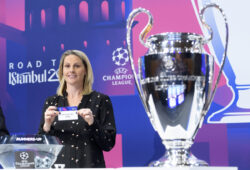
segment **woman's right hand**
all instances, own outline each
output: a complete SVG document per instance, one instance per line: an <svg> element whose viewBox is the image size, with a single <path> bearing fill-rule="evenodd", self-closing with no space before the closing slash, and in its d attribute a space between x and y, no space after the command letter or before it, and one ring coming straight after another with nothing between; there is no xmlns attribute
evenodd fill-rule
<svg viewBox="0 0 250 170"><path fill-rule="evenodd" d="M50 128L52 124L55 119L55 117L60 113L57 111L57 107L55 106L49 106L46 110L44 114L44 118L45 124L44 122L43 130L47 132L50 131Z"/></svg>

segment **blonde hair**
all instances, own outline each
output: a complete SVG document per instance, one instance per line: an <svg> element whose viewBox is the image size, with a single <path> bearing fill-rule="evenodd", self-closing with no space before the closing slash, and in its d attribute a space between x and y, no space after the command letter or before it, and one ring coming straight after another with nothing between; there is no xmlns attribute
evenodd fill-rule
<svg viewBox="0 0 250 170"><path fill-rule="evenodd" d="M82 60L84 67L85 65L86 73L85 77L83 80L83 89L82 93L83 95L88 94L92 92L92 88L93 82L94 80L92 67L89 60L87 56L84 52L77 50L66 50L62 55L60 61L58 73L59 79L59 86L57 90L57 95L63 96L63 95L66 91L66 82L63 76L63 67L65 58L69 55L74 55L78 57Z"/></svg>

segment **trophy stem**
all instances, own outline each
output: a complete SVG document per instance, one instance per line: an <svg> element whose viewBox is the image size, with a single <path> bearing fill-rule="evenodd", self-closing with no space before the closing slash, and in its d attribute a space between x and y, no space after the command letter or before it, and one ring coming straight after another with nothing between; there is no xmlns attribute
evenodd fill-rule
<svg viewBox="0 0 250 170"><path fill-rule="evenodd" d="M208 166L208 162L207 164L205 161L197 159L190 151L191 146L193 143L193 141L189 140L173 140L171 141L163 141L164 146L165 144L166 150L164 156L163 156L158 160L150 163L149 166L154 167L164 167L183 166Z"/></svg>

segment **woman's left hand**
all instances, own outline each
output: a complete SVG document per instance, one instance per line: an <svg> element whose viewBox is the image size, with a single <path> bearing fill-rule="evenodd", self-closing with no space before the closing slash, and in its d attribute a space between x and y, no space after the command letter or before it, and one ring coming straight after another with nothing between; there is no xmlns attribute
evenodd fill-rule
<svg viewBox="0 0 250 170"><path fill-rule="evenodd" d="M94 117L92 112L91 109L87 108L82 108L84 109L81 109L77 111L78 115L79 115L87 122L89 126L93 124L94 120Z"/></svg>

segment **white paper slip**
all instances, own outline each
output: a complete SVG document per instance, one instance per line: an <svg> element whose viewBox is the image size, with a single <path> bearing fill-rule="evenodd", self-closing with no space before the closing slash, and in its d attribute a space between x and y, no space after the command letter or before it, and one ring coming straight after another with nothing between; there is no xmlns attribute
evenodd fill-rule
<svg viewBox="0 0 250 170"><path fill-rule="evenodd" d="M58 114L58 119L59 121L72 120L77 120L78 119L78 115L76 111L77 110L74 110L70 111L60 111L59 116Z"/></svg>

